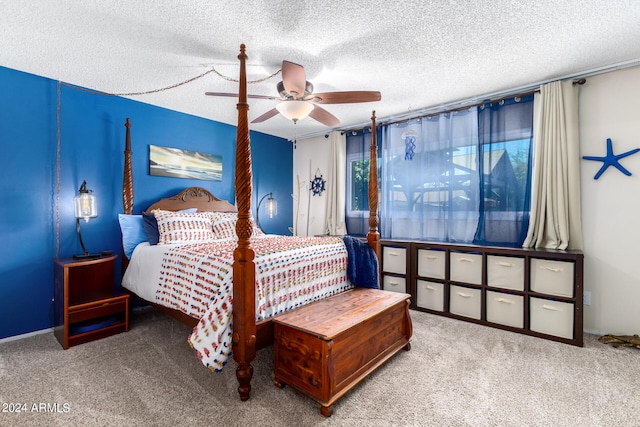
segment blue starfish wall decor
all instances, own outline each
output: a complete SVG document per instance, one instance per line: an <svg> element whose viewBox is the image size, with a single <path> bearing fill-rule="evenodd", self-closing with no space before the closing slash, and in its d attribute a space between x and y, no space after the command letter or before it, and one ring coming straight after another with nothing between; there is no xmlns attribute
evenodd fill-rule
<svg viewBox="0 0 640 427"><path fill-rule="evenodd" d="M640 148L637 148L621 154L615 155L613 154L612 143L611 139L607 137L607 152L606 156L602 157L594 156L583 156L583 159L587 160L602 161L603 165L593 178L596 180L599 178L609 166L614 166L624 174L628 176L633 175L619 163L619 160L625 157L629 156L638 152Z"/></svg>

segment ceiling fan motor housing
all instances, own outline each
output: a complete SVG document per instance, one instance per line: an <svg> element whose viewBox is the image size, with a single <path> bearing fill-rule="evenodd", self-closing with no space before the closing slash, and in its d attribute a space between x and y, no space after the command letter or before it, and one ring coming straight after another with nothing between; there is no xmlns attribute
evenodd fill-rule
<svg viewBox="0 0 640 427"><path fill-rule="evenodd" d="M284 83L281 81L277 83L277 90L280 95L284 98L295 98L293 99L305 98L313 93L314 87L312 83L308 81L306 81L305 93L301 97L299 94L295 96L286 91L284 87Z"/></svg>

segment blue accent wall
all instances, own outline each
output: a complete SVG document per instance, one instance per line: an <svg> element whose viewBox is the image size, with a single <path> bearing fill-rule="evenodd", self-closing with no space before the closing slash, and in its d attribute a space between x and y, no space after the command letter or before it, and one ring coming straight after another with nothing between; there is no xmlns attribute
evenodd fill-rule
<svg viewBox="0 0 640 427"><path fill-rule="evenodd" d="M90 252L110 250L120 255L121 243L117 215L122 212L122 180L125 139L125 120L130 117L134 190L134 213L140 212L158 198L172 195L189 186L201 186L235 204L234 190L236 127L118 97L99 95L64 85L60 87L60 105L58 109L58 81L0 67L0 141L2 152L0 168L0 311L0 338L12 336L53 327L53 262L58 241L60 258L82 253L75 228L72 200L84 179L97 198L99 216L81 224L84 243ZM278 216L260 218L266 233L289 234L293 209L291 200L293 156L291 143L284 139L251 131L253 171L253 212L261 195L272 191L278 202ZM167 146L223 156L223 181L211 181L149 176L149 145ZM116 266L116 286L120 279L120 258ZM58 110L60 114L60 150L58 154ZM60 177L58 189L58 158ZM212 98L212 109L216 107Z"/></svg>

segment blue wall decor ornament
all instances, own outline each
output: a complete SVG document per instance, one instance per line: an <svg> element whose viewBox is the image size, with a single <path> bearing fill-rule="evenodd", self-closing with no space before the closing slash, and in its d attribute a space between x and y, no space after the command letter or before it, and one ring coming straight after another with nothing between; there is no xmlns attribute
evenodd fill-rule
<svg viewBox="0 0 640 427"><path fill-rule="evenodd" d="M615 155L613 154L612 143L611 139L607 137L607 152L606 156L602 157L594 156L583 156L583 159L588 160L600 161L604 163L603 164L599 171L598 171L594 177L595 181L600 177L609 166L614 166L624 174L628 176L633 175L619 163L619 160L625 157L629 156L638 152L640 148L634 149L621 154Z"/></svg>
<svg viewBox="0 0 640 427"><path fill-rule="evenodd" d="M404 132L401 136L405 143L405 155L404 160L412 160L415 154L416 143L416 139L417 135L414 131L410 130L411 131Z"/></svg>
<svg viewBox="0 0 640 427"><path fill-rule="evenodd" d="M316 172L315 178L314 179L310 181L310 189L313 193L314 197L316 195L320 196L323 191L325 191L325 186L326 180L322 179L322 175L318 169Z"/></svg>

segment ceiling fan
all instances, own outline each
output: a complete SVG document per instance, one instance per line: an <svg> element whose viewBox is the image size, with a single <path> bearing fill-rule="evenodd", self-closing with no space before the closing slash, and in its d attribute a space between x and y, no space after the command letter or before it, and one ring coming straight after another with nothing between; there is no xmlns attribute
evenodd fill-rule
<svg viewBox="0 0 640 427"><path fill-rule="evenodd" d="M379 91L345 91L337 92L313 93L313 84L307 81L303 66L284 60L282 64L282 81L277 84L277 89L280 96L247 95L248 98L276 100L281 101L277 106L253 120L252 123L260 123L280 114L295 122L308 116L327 126L336 126L341 122L333 115L317 104L333 104L356 103L379 101L382 97ZM238 97L239 94L214 92L206 92L205 94L211 96L219 96Z"/></svg>

